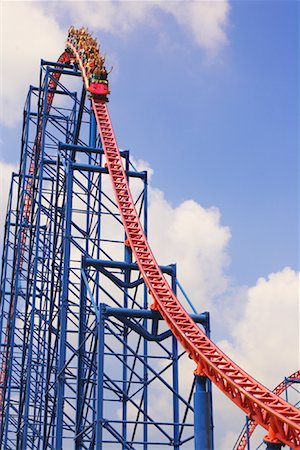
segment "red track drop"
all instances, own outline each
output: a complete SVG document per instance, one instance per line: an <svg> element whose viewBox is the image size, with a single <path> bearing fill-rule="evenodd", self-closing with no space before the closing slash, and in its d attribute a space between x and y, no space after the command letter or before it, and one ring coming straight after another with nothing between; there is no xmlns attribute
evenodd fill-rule
<svg viewBox="0 0 300 450"><path fill-rule="evenodd" d="M247 431L246 428L242 434L241 434L234 447L234 450L243 450L246 448L247 444ZM283 381L273 389L273 393L279 396L280 395L284 392L287 387L292 384L292 381L286 383ZM258 424L252 419L250 419L248 423L248 436L251 437L251 436L255 430ZM289 376L288 378L291 380L300 378L300 371L296 371L296 372Z"/></svg>
<svg viewBox="0 0 300 450"><path fill-rule="evenodd" d="M207 337L188 315L174 294L161 272L147 241L134 205L109 115L106 102L92 98L92 104L101 138L113 187L126 233L136 260L145 282L154 300L154 308L158 309L177 339L195 362L197 366L196 373L208 376L234 403L254 420L272 433L279 440L295 449L300 449L300 411L289 404L259 383L239 367L211 341Z"/></svg>

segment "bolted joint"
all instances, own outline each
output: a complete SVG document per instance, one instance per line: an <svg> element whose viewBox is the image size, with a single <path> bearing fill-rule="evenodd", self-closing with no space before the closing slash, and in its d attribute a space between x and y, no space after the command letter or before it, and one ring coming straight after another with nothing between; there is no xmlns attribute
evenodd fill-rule
<svg viewBox="0 0 300 450"><path fill-rule="evenodd" d="M278 440L272 428L270 426L268 432L268 433L264 438L263 440L266 445L268 450L280 450L285 444Z"/></svg>
<svg viewBox="0 0 300 450"><path fill-rule="evenodd" d="M284 444L279 441L278 442L278 443L271 442L267 441L264 438L264 442L267 446L266 449L269 450L281 450L284 445Z"/></svg>
<svg viewBox="0 0 300 450"><path fill-rule="evenodd" d="M129 248L131 248L131 245L129 239L127 239L124 241L124 245Z"/></svg>
<svg viewBox="0 0 300 450"><path fill-rule="evenodd" d="M158 305L156 300L154 299L153 303L150 305L150 309L153 310L158 310Z"/></svg>
<svg viewBox="0 0 300 450"><path fill-rule="evenodd" d="M205 377L206 376L203 370L202 366L200 362L198 362L197 367L194 371L194 374L201 377ZM188 356L192 359L193 359L192 356Z"/></svg>

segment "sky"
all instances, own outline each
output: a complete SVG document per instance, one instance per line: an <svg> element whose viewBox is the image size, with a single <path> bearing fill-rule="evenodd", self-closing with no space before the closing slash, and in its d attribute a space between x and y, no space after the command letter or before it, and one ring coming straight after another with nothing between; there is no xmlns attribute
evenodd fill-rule
<svg viewBox="0 0 300 450"><path fill-rule="evenodd" d="M139 167L148 167L151 172L150 211L150 235L152 246L163 263L178 261L178 275L199 310L208 309L212 311L213 337L235 360L270 387L275 386L281 379L299 368L299 29L299 6L297 1L182 1L156 2L113 1L93 2L1 2L1 146L0 155L2 224L9 173L19 162L22 110L28 86L37 83L40 58L55 60L63 50L68 27L86 25L98 39L107 57L107 64L113 66L109 108L120 148L129 148ZM230 448L239 429L231 426L221 414L223 405L222 399L216 409L220 429L227 431L219 439L221 449Z"/></svg>

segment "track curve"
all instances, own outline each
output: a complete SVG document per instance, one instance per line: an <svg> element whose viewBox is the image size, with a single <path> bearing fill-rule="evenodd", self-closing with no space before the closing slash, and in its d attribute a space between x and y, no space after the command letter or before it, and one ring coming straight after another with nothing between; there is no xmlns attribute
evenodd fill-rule
<svg viewBox="0 0 300 450"><path fill-rule="evenodd" d="M153 308L158 309L175 336L180 343L197 365L196 374L208 376L235 404L280 441L296 449L300 449L300 411L270 391L245 372L218 348L191 319L176 297L163 275L155 259L141 225L128 184L106 102L92 97L92 105L96 119L116 199L127 237L136 260L145 282L154 300Z"/></svg>
<svg viewBox="0 0 300 450"><path fill-rule="evenodd" d="M158 309L175 336L180 343L197 365L196 373L200 375L206 375L243 411L270 432L280 441L296 449L300 449L300 411L270 391L245 372L218 348L191 319L174 294L162 273L151 250L141 225L130 191L108 111L105 101L92 98L92 104L106 157L108 170L112 181L116 199L130 245L145 282L154 300L153 308Z"/></svg>
<svg viewBox="0 0 300 450"><path fill-rule="evenodd" d="M248 433L245 426L242 431L233 448L233 450L245 450L245 449L247 445L247 433L249 438L251 436L255 430L258 424L252 419L251 418L248 422ZM285 391L287 387L291 385L294 381L289 381L287 382L283 381L277 385L273 390L273 393L279 396L280 395ZM298 370L288 377L289 380L298 379L300 379L300 370Z"/></svg>
<svg viewBox="0 0 300 450"><path fill-rule="evenodd" d="M157 263L146 238L135 207L129 187L106 102L102 99L92 95L91 101L106 158L107 166L112 183L115 196L129 243L145 282L153 298L153 308L159 310L174 335L196 364L195 374L208 376L211 381L241 409L255 421L266 429L281 442L288 445L294 449L300 450L300 411L267 389L239 367L214 344L195 323L190 317L177 299L163 275ZM75 45L68 41L66 45L67 51L62 54L58 61L68 62L74 59L80 68L85 86L88 90L88 79L82 58ZM51 108L54 92L49 92L47 100L47 110ZM48 83L51 90L55 91L59 76ZM3 411L3 396L1 393L0 402L1 413ZM36 152L39 153L39 136L37 136ZM1 368L1 377L7 373L6 368ZM25 210L30 211L31 203L30 198Z"/></svg>

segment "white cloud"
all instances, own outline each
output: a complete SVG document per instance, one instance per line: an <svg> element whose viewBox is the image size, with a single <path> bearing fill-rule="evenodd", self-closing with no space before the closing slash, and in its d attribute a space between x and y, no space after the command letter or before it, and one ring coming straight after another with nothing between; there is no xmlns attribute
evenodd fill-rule
<svg viewBox="0 0 300 450"><path fill-rule="evenodd" d="M174 208L167 200L162 191L152 186L151 181L153 170L148 162L141 160L137 161L131 158L134 167L139 171L147 170L149 187L148 186L149 200L148 223L149 241L159 264L165 265L177 262L177 271L179 280L199 312L213 307L213 298L225 293L229 285L229 280L225 273L229 262L229 258L227 249L231 236L229 228L221 224L221 213L216 207L205 208L193 200L186 200ZM130 186L133 198L137 198L141 191L141 180L131 179ZM110 180L105 179L105 189L109 196L114 197ZM109 226L109 233L111 237L117 230L112 222Z"/></svg>
<svg viewBox="0 0 300 450"><path fill-rule="evenodd" d="M300 362L299 353L299 274L287 266L280 272L272 273L266 278L260 278L254 286L248 289L246 304L243 314L231 329L231 334L230 338L219 343L220 347L248 372L271 389L279 383L284 377L299 369Z"/></svg>
<svg viewBox="0 0 300 450"><path fill-rule="evenodd" d="M229 228L221 224L221 213L216 207L205 208L193 200L186 200L174 208L168 201L161 190L152 187L150 182L149 191L149 240L160 265L177 263L178 278L185 288L193 303L199 311L210 307L214 298L224 293L228 287L229 281L225 273L229 260L227 249L231 236ZM138 161L134 163L138 170L148 170L150 181L153 171L146 161Z"/></svg>
<svg viewBox="0 0 300 450"><path fill-rule="evenodd" d="M63 8L65 15L69 15L71 21L77 26L84 24L95 31L100 30L106 31L112 34L119 35L125 38L127 34L134 31L141 24L154 26L161 30L164 28L159 13L163 12L172 16L180 27L182 27L192 38L197 46L203 49L210 56L215 56L219 51L227 42L227 30L229 11L230 9L228 0L213 1L192 1L183 0L179 1L145 1L141 2L131 1L106 1L72 2L72 8L70 8L70 2L65 2L61 4L52 3L51 8L52 13L56 15L58 19Z"/></svg>
<svg viewBox="0 0 300 450"><path fill-rule="evenodd" d="M42 1L32 2L18 2L10 1L1 3L2 12L1 35L1 64L0 121L7 126L13 126L20 120L28 86L38 82L39 66L41 58L55 61L63 50L66 37L66 25L60 25L61 17L68 20L78 26L85 25L95 32L100 30L118 35L123 39L142 25L151 26L158 30L157 39L161 40L161 32L164 27L161 12L171 15L177 23L181 27L189 34L197 45L204 50L210 58L215 56L227 42L226 30L228 21L229 9L229 4L228 0L220 1L197 1L193 2L185 1L138 2L126 1L54 2L50 4ZM116 55L110 55L109 59L115 68L115 77L118 64Z"/></svg>
<svg viewBox="0 0 300 450"><path fill-rule="evenodd" d="M218 344L234 361L255 378L272 389L284 378L299 368L299 274L288 267L276 273L272 273L266 278L260 278L254 286L231 286L226 274L226 269L229 261L228 246L231 237L229 228L221 224L221 216L218 208L204 208L193 200L188 200L175 207L170 204L160 190L154 188L149 184L149 226L150 242L159 263L166 264L177 262L179 278L199 311L209 309L212 313L212 332L225 337ZM239 432L244 420L244 414L222 394L215 389L215 417L217 430L216 439L218 443L217 448L231 448ZM149 169L148 163L140 161L133 163L139 170ZM191 380L186 376L184 389L190 386ZM231 412L224 417L224 410ZM255 440L260 442L261 434ZM226 433L219 432L226 429Z"/></svg>
<svg viewBox="0 0 300 450"><path fill-rule="evenodd" d="M226 302L222 317L232 331L229 337L219 343L220 347L253 376L272 388L283 378L299 368L299 275L289 267L259 280L256 285L242 290L242 301ZM219 211L215 208L204 208L193 200L188 200L175 207L168 202L161 191L150 187L150 209L149 214L151 243L160 263L177 262L179 278L199 310L216 307L215 298L225 293L229 283L225 273L228 262L227 248L230 238L230 229L221 225ZM21 111L29 83L37 83L39 63L41 57L56 60L63 49L66 32L59 27L55 4L50 10L51 14L47 14L40 3L3 2L1 65L1 119L5 125L12 125L21 118ZM191 36L196 44L213 57L227 42L226 28L228 23L229 1L215 2L88 2L74 2L68 10L75 25L85 24L95 31L100 30L125 36L144 23L159 27L161 23L156 11L168 13ZM11 173L13 166L0 163L1 183L1 206L0 229L2 234ZM230 428L230 423L226 423L227 434L220 448L226 448L234 436ZM224 415L224 405L229 402L217 394L219 402L215 414ZM139 163L138 168L145 167L145 163Z"/></svg>
<svg viewBox="0 0 300 450"><path fill-rule="evenodd" d="M253 377L272 390L278 384L287 376L298 370L300 365L299 354L299 273L287 267L276 273L271 273L267 278L260 278L254 286L242 288L233 294L230 309L230 299L226 298L224 311L219 303L220 311L224 312L216 316L213 325L219 326L219 322L224 322L227 326L226 337L217 343L222 350ZM217 432L216 437L216 448L232 449L235 442L245 421L244 415L218 390L214 388L214 415ZM259 427L257 431L251 439L253 448L260 444L266 432ZM242 307L238 304L236 296L240 293ZM219 432L224 429L224 433Z"/></svg>
<svg viewBox="0 0 300 450"><path fill-rule="evenodd" d="M226 269L228 262L228 244L230 240L230 230L221 224L220 212L215 208L204 208L194 201L188 200L175 207L168 202L160 190L153 188L150 183L149 192L150 201L149 208L149 220L150 242L159 263L164 264L177 261L178 276L199 311L209 309L212 313L212 329L225 338L217 343L234 361L250 374L272 390L284 377L289 375L299 368L299 273L288 267L265 278L260 278L254 286L232 287L226 276ZM244 422L244 414L220 392L214 389L216 437L216 448L228 449L232 447ZM191 379L185 375L182 388L185 391L191 384ZM260 431L253 440L259 444L266 431ZM149 165L138 161L136 165L140 171ZM187 375L189 371L183 363L183 370ZM191 376L193 368L189 367ZM224 416L224 410L229 412Z"/></svg>
<svg viewBox="0 0 300 450"><path fill-rule="evenodd" d="M1 6L2 10L1 51L1 96L0 119L3 124L7 126L13 126L17 121L21 120L23 107L29 85L38 83L40 59L42 58L56 61L63 50L66 37L65 32L60 29L56 20L48 16L43 12L38 3L24 2L2 2Z"/></svg>
<svg viewBox="0 0 300 450"><path fill-rule="evenodd" d="M288 267L279 272L271 274L266 278L260 278L254 286L240 288L234 291L234 295L230 299L226 291L230 285L225 273L228 262L228 244L230 240L230 230L221 224L221 218L219 210L215 208L204 208L193 200L188 200L175 207L168 202L162 192L150 186L149 191L150 200L149 213L150 241L159 263L166 264L177 261L179 278L199 310L210 309L214 312L219 307L219 321L227 323L227 333L218 345L255 378L272 388L283 378L299 368L299 274ZM239 424L243 424L243 414L220 393L214 389L215 404L216 448L231 448L239 431ZM0 166L1 178L1 212L5 212L11 172L15 168L2 162ZM185 359L181 367L181 384L182 392L186 392L191 385L194 365L192 361ZM147 162L139 161L133 163L140 170L149 169L151 179L152 170ZM164 403L164 392L156 406L161 410ZM133 185L133 194L138 195L137 186ZM216 300L220 295L224 302L224 309L220 300ZM214 319L213 328L220 325ZM0 230L3 230L3 216ZM224 416L224 410L231 412ZM111 185L106 189L111 193Z"/></svg>
<svg viewBox="0 0 300 450"><path fill-rule="evenodd" d="M137 26L145 21L153 6L153 4L149 2L130 2L126 1L122 2L116 1L93 1L89 2L74 2L71 9L68 4L66 7L66 13L68 13L72 22L76 26L82 26L82 24L91 28L91 30L101 30L109 32L113 34L125 36L123 34L133 31ZM56 7L51 10L55 13Z"/></svg>
<svg viewBox="0 0 300 450"><path fill-rule="evenodd" d="M149 183L151 183L151 179L153 175L154 171L153 169L148 162L140 159L139 160L135 160L134 157L133 158L131 154L131 162L134 167L137 171L147 171L148 184Z"/></svg>
<svg viewBox="0 0 300 450"><path fill-rule="evenodd" d="M193 200L188 200L173 208L165 198L163 193L157 189L150 189L150 195L149 230L151 243L162 264L167 264L171 262L177 262L178 276L199 311L209 307L213 298L223 293L228 286L228 279L224 273L228 262L227 248L230 238L229 228L221 225L220 220L220 214L217 208L205 208Z"/></svg>
<svg viewBox="0 0 300 450"><path fill-rule="evenodd" d="M178 2L161 2L160 6L163 10L172 14L180 26L182 26L193 38L196 44L206 51L210 56L214 56L227 42L226 30L228 23L228 17L230 8L228 1L224 0L225 1L181 1L179 7Z"/></svg>

